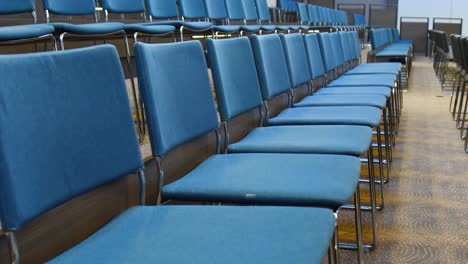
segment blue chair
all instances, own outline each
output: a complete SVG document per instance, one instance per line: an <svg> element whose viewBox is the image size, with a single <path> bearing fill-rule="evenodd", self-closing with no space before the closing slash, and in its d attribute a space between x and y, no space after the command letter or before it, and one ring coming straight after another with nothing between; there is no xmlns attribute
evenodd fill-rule
<svg viewBox="0 0 468 264"><path fill-rule="evenodd" d="M360 172L359 160L348 156L301 154L251 154L229 154L212 156L187 175L160 188L163 202L168 200L197 201L215 203L255 204L260 205L316 206L329 208L336 211L351 198L356 188ZM155 45L137 44L136 49L142 90L144 95L151 137L152 151L158 162L158 166L162 166L162 161L175 148L209 133L216 133L220 137L219 126L203 51L199 42L188 42L183 44L169 45ZM161 82L166 76L175 74L186 76L179 81ZM181 63L181 61L188 58L191 63ZM339 171L333 168L333 164L340 167ZM161 63L167 66L163 68L158 67ZM291 165L284 168L285 163ZM304 181L311 182L306 185ZM223 143L218 140L218 145Z"/></svg>
<svg viewBox="0 0 468 264"><path fill-rule="evenodd" d="M270 11L267 4L266 0L255 0L255 2L258 18L259 23L266 23L271 25L271 18ZM290 33L291 29L293 31L307 30L310 28L306 25L276 25L277 30ZM296 11L293 12L297 12L297 4L296 7Z"/></svg>
<svg viewBox="0 0 468 264"><path fill-rule="evenodd" d="M18 263L21 256L15 234L24 230L25 226L55 208L87 192L132 174L138 174L141 185L141 201L143 205L145 190L143 165L118 54L113 46L101 46L62 52L0 57L0 73L4 77L0 97L9 97L8 111L2 116L0 142L4 159L0 166L0 201L0 220L12 247L12 261ZM333 234L335 218L329 209L270 207L169 206L136 206L125 211L79 245L52 259L48 263L119 263L126 262L149 263L186 263L190 262L207 263L215 258L227 263L236 263L240 260L246 263L306 263L317 260L326 249ZM30 78L17 78L17 71L28 71ZM64 83L69 88L64 101ZM295 254L277 254L286 250ZM64 140L44 140L59 137ZM35 136L31 137L30 131L36 131ZM65 152L69 158L64 159Z"/></svg>
<svg viewBox="0 0 468 264"><path fill-rule="evenodd" d="M146 22L146 15L145 4L144 0L102 0L102 6L104 10L106 23L109 21L109 13L122 14L142 14ZM163 36L172 34L173 36L175 30L176 30L174 26L168 25L146 25L146 23L141 23L137 23L133 24L125 24L124 28L127 33L133 35L134 42L138 42L139 36Z"/></svg>
<svg viewBox="0 0 468 264"><path fill-rule="evenodd" d="M4 15L26 13L30 13L33 19L34 24L30 25L5 26L0 28L0 45L9 45L28 42L47 41L51 41L53 45L54 50L57 50L55 38L52 34L54 30L53 26L42 24L37 24L37 18L35 6L33 0L18 0L16 1L4 1L0 3L0 15Z"/></svg>
<svg viewBox="0 0 468 264"><path fill-rule="evenodd" d="M55 28L54 35L58 36L60 45L62 50L65 50L64 42L66 37L77 37L81 38L104 39L112 36L121 35L125 45L128 57L128 42L123 23L98 23L98 17L96 11L95 0L85 0L78 2L74 0L43 0L43 4L46 15L46 21ZM76 24L57 22L51 23L50 18L50 14L70 17L73 16L94 16L96 23L86 24Z"/></svg>
<svg viewBox="0 0 468 264"><path fill-rule="evenodd" d="M181 41L184 41L184 32L208 34L212 34L213 23L205 21L206 17L204 7L202 2L196 1L191 2L190 0L180 0L179 4L180 4L181 15L179 16L177 5L177 0L146 0L148 15L149 13L150 25L171 25L176 27L179 32ZM159 21L152 21L155 19L163 19ZM190 21L193 19L198 21ZM190 20L186 21L186 19Z"/></svg>
<svg viewBox="0 0 468 264"><path fill-rule="evenodd" d="M242 23L240 26L240 35L243 36L245 32L246 33L259 33L261 29L261 25L248 25L247 22L244 12L243 5L242 1L236 0L225 0L225 4L227 12L228 18L230 22L237 21Z"/></svg>
<svg viewBox="0 0 468 264"><path fill-rule="evenodd" d="M235 34L233 33L241 34L241 26L237 25L229 25L226 23L229 19L226 7L226 4L224 0L204 0L207 16L211 21L215 20L216 21L221 21L222 25L213 25L213 29L215 33L215 38L219 38L219 33L226 34Z"/></svg>

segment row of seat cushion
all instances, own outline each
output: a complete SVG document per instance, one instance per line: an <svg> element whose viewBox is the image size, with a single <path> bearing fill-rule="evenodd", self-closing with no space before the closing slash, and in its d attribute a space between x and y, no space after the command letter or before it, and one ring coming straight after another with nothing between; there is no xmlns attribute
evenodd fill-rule
<svg viewBox="0 0 468 264"><path fill-rule="evenodd" d="M346 26L344 25L349 25L347 14L345 11L339 10L331 9L310 4L301 3L297 3L298 9L299 21L303 23L318 25L332 25L337 26L341 25Z"/></svg>
<svg viewBox="0 0 468 264"><path fill-rule="evenodd" d="M398 29L372 29L370 33L372 49L379 50L377 54L378 57L407 57L412 47L412 41L408 40L400 40L399 38Z"/></svg>

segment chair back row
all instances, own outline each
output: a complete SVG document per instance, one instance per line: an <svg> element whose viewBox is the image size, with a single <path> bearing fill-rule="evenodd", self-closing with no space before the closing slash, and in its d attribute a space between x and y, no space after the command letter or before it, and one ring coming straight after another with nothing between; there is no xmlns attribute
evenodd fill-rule
<svg viewBox="0 0 468 264"><path fill-rule="evenodd" d="M0 187L0 215L3 231L16 231L39 216L69 200L97 187L141 170L143 165L119 57L113 46L105 45L89 48L44 54L8 55L0 57L0 72L4 73L4 87L15 87L19 89L0 89L0 100L4 103L1 124L3 128L0 137L2 152ZM319 50L335 49L335 46L324 46L323 41L329 37L332 45L341 45L338 38L347 36L348 43L353 42L352 33L323 33L303 36L299 34L254 36L220 41L208 40L207 47L222 122L230 122L244 113L263 107L263 103L283 93L288 93L322 73ZM210 84L203 48L198 41L155 45L138 43L135 50L140 86L145 103L153 156L164 157L178 146L218 129L220 125ZM30 78L17 78L26 71ZM31 131L35 131L34 136L42 140L31 140ZM67 75L58 74L57 69Z"/></svg>
<svg viewBox="0 0 468 264"><path fill-rule="evenodd" d="M301 3L297 3L298 9L299 19L301 23L306 24L318 24L341 25L348 25L349 23L347 14L345 11L332 9L308 4Z"/></svg>
<svg viewBox="0 0 468 264"><path fill-rule="evenodd" d="M375 50L383 48L394 42L399 40L399 36L398 29L371 29L370 34L372 49Z"/></svg>

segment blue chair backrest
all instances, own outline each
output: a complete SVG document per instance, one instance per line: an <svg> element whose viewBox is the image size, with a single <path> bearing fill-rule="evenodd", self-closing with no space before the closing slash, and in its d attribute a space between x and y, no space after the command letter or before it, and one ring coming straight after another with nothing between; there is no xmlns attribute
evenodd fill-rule
<svg viewBox="0 0 468 264"><path fill-rule="evenodd" d="M325 72L327 72L331 71L335 69L336 62L334 57L335 55L333 51L333 47L331 45L329 33L319 33L318 35L318 39L320 47L320 50L322 55Z"/></svg>
<svg viewBox="0 0 468 264"><path fill-rule="evenodd" d="M142 169L143 165L131 111L124 77L117 52L113 46L106 45L60 52L19 55L5 55L0 57L0 73L2 77L2 89L0 89L0 100L2 104L0 119L1 132L0 137L0 218L4 231L16 231L35 218L60 205L86 192Z"/></svg>
<svg viewBox="0 0 468 264"><path fill-rule="evenodd" d="M135 55L138 72L139 83L144 101L153 155L162 157L176 147L217 129L219 126L208 74L208 70L202 46L199 41L190 41L182 43L158 44L150 44L136 43L135 48Z"/></svg>
<svg viewBox="0 0 468 264"><path fill-rule="evenodd" d="M297 3L298 8L299 18L301 23L308 23L310 22L309 13L308 15L307 5L303 3Z"/></svg>
<svg viewBox="0 0 468 264"><path fill-rule="evenodd" d="M244 16L247 21L257 21L258 19L257 9L256 5L255 0L239 0L242 1Z"/></svg>
<svg viewBox="0 0 468 264"><path fill-rule="evenodd" d="M280 34L281 42L282 42L288 68L291 83L291 87L295 88L301 85L309 83L311 79L309 65L305 48L304 41L300 33L296 33L294 34L287 34L289 35Z"/></svg>
<svg viewBox="0 0 468 264"><path fill-rule="evenodd" d="M205 7L203 0L178 0L180 8L181 16L185 18L192 19L204 19L206 18L206 14Z"/></svg>
<svg viewBox="0 0 468 264"><path fill-rule="evenodd" d="M104 9L110 11L108 12L117 13L141 13L145 12L145 9L144 0L102 0L102 4Z"/></svg>
<svg viewBox="0 0 468 264"><path fill-rule="evenodd" d="M242 1L238 0L225 0L226 7L228 16L230 20L242 20L245 18Z"/></svg>
<svg viewBox="0 0 468 264"><path fill-rule="evenodd" d="M318 39L318 35L316 34L306 34L305 36L304 34L304 39L310 71L311 77L313 79L317 79L315 78L322 77L325 73L325 72L323 64L323 60Z"/></svg>
<svg viewBox="0 0 468 264"><path fill-rule="evenodd" d="M298 5L297 5L298 3L294 1L289 1L288 4L288 11L291 12L298 12Z"/></svg>
<svg viewBox="0 0 468 264"><path fill-rule="evenodd" d="M214 83L221 116L221 120L226 121L262 105L262 96L254 59L251 47L247 37L233 39L219 40L207 39L208 57L210 61Z"/></svg>
<svg viewBox="0 0 468 264"><path fill-rule="evenodd" d="M309 4L307 6L309 17L309 21L312 23L316 23L320 22L319 19L317 11L318 11L316 6Z"/></svg>
<svg viewBox="0 0 468 264"><path fill-rule="evenodd" d="M399 31L397 28L394 28L394 38L396 41L400 40L400 36Z"/></svg>
<svg viewBox="0 0 468 264"><path fill-rule="evenodd" d="M289 11L290 5L290 0L280 0L280 9L285 11Z"/></svg>
<svg viewBox="0 0 468 264"><path fill-rule="evenodd" d="M264 101L265 100L269 100L276 96L290 91L291 87L286 60L283 50L283 46L279 37L276 33L269 35L260 36L254 35L251 36L251 42L261 88Z"/></svg>
<svg viewBox="0 0 468 264"><path fill-rule="evenodd" d="M335 58L336 62L335 68L340 66L344 64L345 62L345 57L342 46L339 34L337 33L339 32L333 32L335 33L330 33L330 39L333 50L335 54Z"/></svg>
<svg viewBox="0 0 468 264"><path fill-rule="evenodd" d="M94 0L79 0L81 1L73 0L43 0L44 9L54 14L61 15L69 16L78 15L94 15L96 11L95 2Z"/></svg>
<svg viewBox="0 0 468 264"><path fill-rule="evenodd" d="M358 33L356 31L352 31L348 33L348 37L350 38L350 42L351 42L354 48L354 59L359 59L361 56L361 42L360 42Z"/></svg>
<svg viewBox="0 0 468 264"><path fill-rule="evenodd" d="M318 19L320 23L325 23L326 21L325 22L324 8L322 7L317 7L317 9Z"/></svg>
<svg viewBox="0 0 468 264"><path fill-rule="evenodd" d="M150 16L155 18L162 19L174 18L178 18L177 0L146 0L148 12Z"/></svg>
<svg viewBox="0 0 468 264"><path fill-rule="evenodd" d="M344 32L342 31L338 33L339 35L341 46L342 48L345 61L346 62L350 62L352 59L353 61L350 44L348 40L348 32Z"/></svg>
<svg viewBox="0 0 468 264"><path fill-rule="evenodd" d="M206 12L208 18L216 20L222 20L228 18L225 1L223 0L204 0L205 4Z"/></svg>
<svg viewBox="0 0 468 264"><path fill-rule="evenodd" d="M5 1L1 1L0 4L0 14L14 14L30 12L36 11L35 10L34 0L7 0Z"/></svg>
<svg viewBox="0 0 468 264"><path fill-rule="evenodd" d="M259 17L260 21L267 21L267 22L271 21L271 18L269 8L267 4L266 0L256 0L256 4L258 15L258 19Z"/></svg>

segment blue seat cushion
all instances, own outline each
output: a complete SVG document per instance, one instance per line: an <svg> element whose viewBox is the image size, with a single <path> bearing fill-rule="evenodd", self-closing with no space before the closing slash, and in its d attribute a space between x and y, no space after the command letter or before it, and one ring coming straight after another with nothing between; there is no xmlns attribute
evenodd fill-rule
<svg viewBox="0 0 468 264"><path fill-rule="evenodd" d="M265 31L269 31L271 32L276 30L277 28L276 26L272 25L261 25L260 28L261 26L261 30Z"/></svg>
<svg viewBox="0 0 468 264"><path fill-rule="evenodd" d="M346 75L342 76L336 80L332 81L330 84L326 85L332 87L347 86L385 86L393 88L396 80L398 77L392 74L387 75L381 74L371 74L367 75L361 74L363 75Z"/></svg>
<svg viewBox="0 0 468 264"><path fill-rule="evenodd" d="M394 50L390 50L384 49L386 50L381 51L376 54L377 57L407 57L408 55L408 50L399 50L401 49Z"/></svg>
<svg viewBox="0 0 468 264"><path fill-rule="evenodd" d="M58 23L50 23L55 29L55 34L61 34L65 32L73 34L84 35L92 35L109 34L116 33L125 29L125 24L116 22L102 23L78 24L75 24L56 22Z"/></svg>
<svg viewBox="0 0 468 264"><path fill-rule="evenodd" d="M360 87L356 86L350 86L348 87L324 87L316 92L315 91L314 95L327 94L378 94L383 95L388 98L391 96L391 91L392 91L389 87L379 86L364 86Z"/></svg>
<svg viewBox="0 0 468 264"><path fill-rule="evenodd" d="M162 34L168 34L173 32L177 29L173 26L167 25L154 25L150 26L142 24L126 24L125 27L125 31L128 33L132 34L138 32L148 34L153 34L157 35Z"/></svg>
<svg viewBox="0 0 468 264"><path fill-rule="evenodd" d="M358 68L354 68L344 73L346 75L350 75L369 74L391 74L398 75L400 71L400 69L398 69L387 67L389 68L381 67L377 67L373 69L369 67L356 67Z"/></svg>
<svg viewBox="0 0 468 264"><path fill-rule="evenodd" d="M299 25L300 29L305 30L309 30L310 28L310 26L306 25L300 25L300 27Z"/></svg>
<svg viewBox="0 0 468 264"><path fill-rule="evenodd" d="M50 25L44 24L37 24L35 25L24 25L12 26L0 27L0 41L4 41L21 40L35 38L54 33L54 27Z"/></svg>
<svg viewBox="0 0 468 264"><path fill-rule="evenodd" d="M377 127L380 123L381 113L381 109L369 106L325 106L323 107L304 107L290 108L285 110L276 117L269 119L268 125L362 125L372 127Z"/></svg>
<svg viewBox="0 0 468 264"><path fill-rule="evenodd" d="M232 33L239 32L241 27L236 25L216 25L218 26L213 26L213 29L216 31L226 33Z"/></svg>
<svg viewBox="0 0 468 264"><path fill-rule="evenodd" d="M329 95L325 94L316 94L318 95L309 96L305 98L301 101L295 104L294 103L294 107L299 107L322 106L370 106L377 107L382 109L386 107L386 103L387 99L385 96L377 94L333 94Z"/></svg>
<svg viewBox="0 0 468 264"><path fill-rule="evenodd" d="M248 263L266 264L277 263L321 263L326 253L335 228L335 218L329 209L315 208L228 206L159 206L155 207L134 207L123 213L85 241L48 263L137 263L141 264L164 263Z"/></svg>
<svg viewBox="0 0 468 264"><path fill-rule="evenodd" d="M248 153L244 154L237 154L217 155L210 158L184 177L164 187L163 192L163 200L218 202L242 204L282 205L296 205L325 207L334 210L346 203L352 198L360 177L361 162L357 157L338 155L297 154L263 154Z"/></svg>
<svg viewBox="0 0 468 264"><path fill-rule="evenodd" d="M145 23L145 25L171 25L176 27L177 28L183 27L191 31L203 31L210 30L213 26L214 25L210 22L196 21L194 22L190 21L172 20L168 20L164 21L160 21Z"/></svg>
<svg viewBox="0 0 468 264"><path fill-rule="evenodd" d="M287 25L275 25L275 28L280 31L287 31L291 29L291 27Z"/></svg>
<svg viewBox="0 0 468 264"><path fill-rule="evenodd" d="M360 156L366 152L371 143L372 129L365 126L352 126L334 125L332 126L324 125L312 126L282 126L260 127L253 130L242 140L228 146L228 151L234 153L287 153L320 154L338 154Z"/></svg>
<svg viewBox="0 0 468 264"><path fill-rule="evenodd" d="M380 62L378 63L364 63L360 64L355 67L357 69L363 68L368 69L380 69L382 68L396 70L401 70L402 66L403 66L401 63L397 62Z"/></svg>
<svg viewBox="0 0 468 264"><path fill-rule="evenodd" d="M257 32L261 30L261 26L259 25L242 25L241 28L242 31L251 32Z"/></svg>
<svg viewBox="0 0 468 264"><path fill-rule="evenodd" d="M295 31L299 31L297 30L301 29L301 26L297 25L288 25L289 29Z"/></svg>

